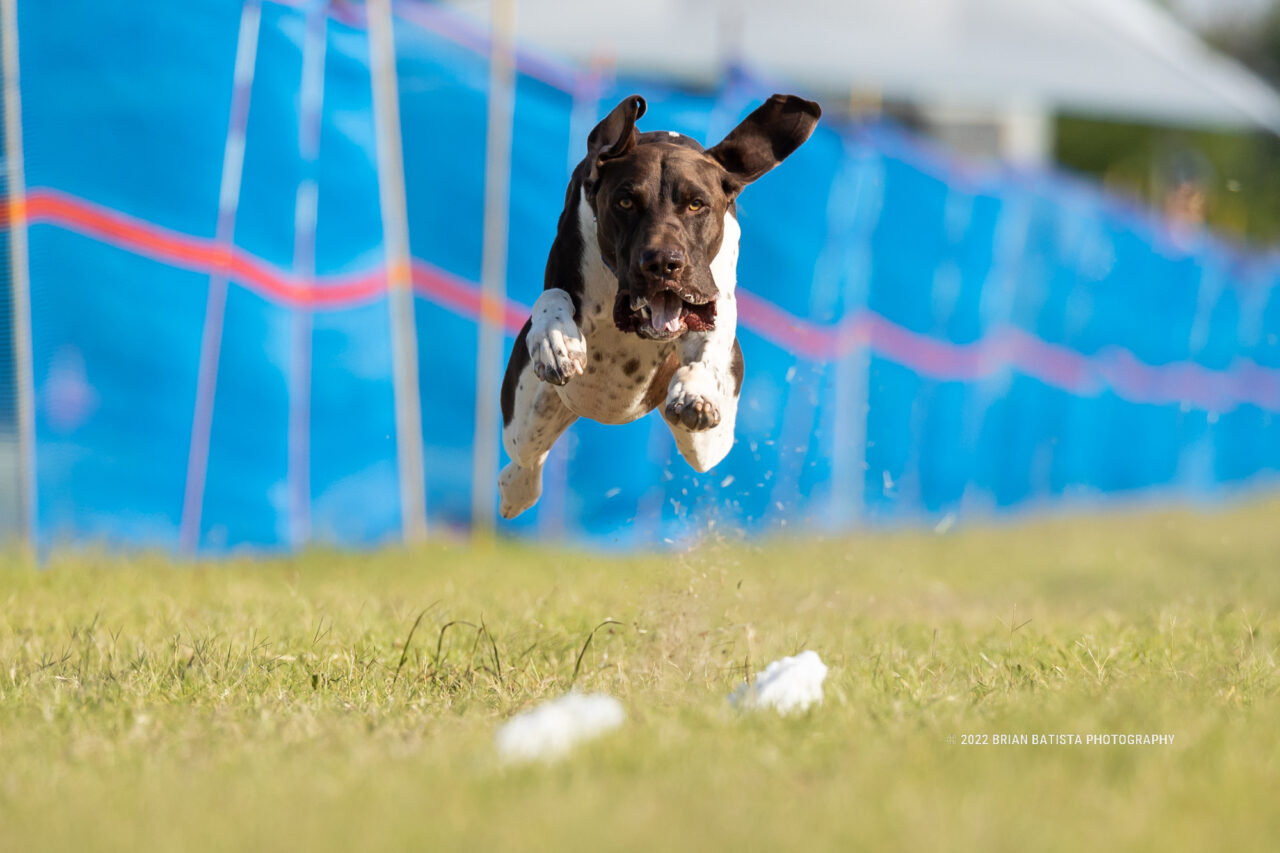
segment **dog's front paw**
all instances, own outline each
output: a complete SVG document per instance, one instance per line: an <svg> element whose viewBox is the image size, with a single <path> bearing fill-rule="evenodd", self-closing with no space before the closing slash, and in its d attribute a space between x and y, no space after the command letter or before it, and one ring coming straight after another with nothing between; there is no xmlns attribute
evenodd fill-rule
<svg viewBox="0 0 1280 853"><path fill-rule="evenodd" d="M532 335L527 342L534 371L540 380L562 386L568 383L571 378L583 374L586 363L586 342L575 324L554 324L535 339Z"/></svg>
<svg viewBox="0 0 1280 853"><path fill-rule="evenodd" d="M702 431L711 429L719 425L721 418L718 407L709 399L686 390L669 396L665 408L665 416L672 425L681 426L690 431Z"/></svg>
<svg viewBox="0 0 1280 853"><path fill-rule="evenodd" d="M693 363L677 369L668 388L664 415L673 426L694 432L711 430L721 423L721 411L715 400L720 399L718 386L713 373L702 363Z"/></svg>

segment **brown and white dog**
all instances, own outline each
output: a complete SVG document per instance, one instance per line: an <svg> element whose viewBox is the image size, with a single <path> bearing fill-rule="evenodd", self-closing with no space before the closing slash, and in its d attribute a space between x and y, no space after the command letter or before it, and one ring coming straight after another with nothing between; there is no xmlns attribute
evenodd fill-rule
<svg viewBox="0 0 1280 853"><path fill-rule="evenodd" d="M500 472L501 514L511 519L532 506L540 496L543 463L553 443L578 416L613 425L633 421L661 405L682 456L695 470L706 471L722 460L732 447L744 363L736 335L735 287L739 234L734 202L741 189L777 165L809 138L822 112L817 104L795 96L773 95L717 145L705 151L696 141L673 132L637 132L636 121L645 113L645 99L635 95L622 101L588 136L588 155L574 170L545 272L544 288L514 345L501 390L504 446L512 461Z"/></svg>

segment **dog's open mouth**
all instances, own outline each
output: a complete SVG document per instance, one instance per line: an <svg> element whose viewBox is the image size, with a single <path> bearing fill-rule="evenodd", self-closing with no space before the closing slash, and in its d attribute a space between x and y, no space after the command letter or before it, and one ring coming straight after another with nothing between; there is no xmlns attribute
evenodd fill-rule
<svg viewBox="0 0 1280 853"><path fill-rule="evenodd" d="M716 303L714 299L702 299L691 294L681 294L673 289L665 289L648 298L636 297L620 292L616 300L614 314L615 323L621 331L636 333L643 337L660 340L671 339L687 331L710 331L714 329L716 313Z"/></svg>

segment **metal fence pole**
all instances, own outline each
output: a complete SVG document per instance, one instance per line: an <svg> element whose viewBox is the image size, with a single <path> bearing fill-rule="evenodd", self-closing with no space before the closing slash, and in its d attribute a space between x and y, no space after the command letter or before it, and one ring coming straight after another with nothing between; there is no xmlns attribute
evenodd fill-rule
<svg viewBox="0 0 1280 853"><path fill-rule="evenodd" d="M293 265L295 274L309 288L314 287L318 192L317 169L322 121L327 30L328 0L313 0L306 13L301 76L298 145L303 174L296 190ZM310 488L311 448L310 439L313 317L311 304L307 302L294 308L291 325L292 351L289 373L289 408L288 421L289 545L296 549L306 544L311 538L311 499Z"/></svg>
<svg viewBox="0 0 1280 853"><path fill-rule="evenodd" d="M12 312L14 361L17 389L19 506L21 534L31 548L35 546L37 525L37 491L33 364L31 330L31 302L27 234L27 220L19 72L19 45L17 23L17 0L0 0L0 23L3 29L4 112L6 153L8 168L8 220L12 282Z"/></svg>
<svg viewBox="0 0 1280 853"><path fill-rule="evenodd" d="M198 549L202 519L212 425L229 279L225 270L211 275L202 333L196 392L179 537L180 550L190 556ZM245 140L261 18L261 0L247 0L242 9L233 74L233 88L221 176L215 241L220 248L229 252L233 245L245 150Z"/></svg>
<svg viewBox="0 0 1280 853"><path fill-rule="evenodd" d="M417 344L398 93L390 0L369 0L367 7L374 115L377 146L377 166L387 276L395 408L397 453L400 487L403 539L408 544L426 539L426 507Z"/></svg>
<svg viewBox="0 0 1280 853"><path fill-rule="evenodd" d="M497 419L498 381L503 345L503 322L506 288L511 151L513 130L515 73L514 58L515 0L495 0L492 13L489 88L488 99L481 307L477 344L475 426L473 446L472 497L471 515L473 534L482 538L492 535L495 492L499 453L495 430Z"/></svg>

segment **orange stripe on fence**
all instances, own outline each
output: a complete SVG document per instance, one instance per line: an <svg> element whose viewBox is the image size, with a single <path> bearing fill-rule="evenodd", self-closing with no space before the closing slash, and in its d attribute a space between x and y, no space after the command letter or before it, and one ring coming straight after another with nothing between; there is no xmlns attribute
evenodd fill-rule
<svg viewBox="0 0 1280 853"><path fill-rule="evenodd" d="M1270 411L1280 410L1280 371L1238 357L1228 371L1215 371L1190 363L1149 366L1118 346L1090 356L1012 328L997 330L981 341L959 345L904 328L868 311L831 326L799 318L765 299L740 289L737 293L742 327L797 355L814 360L838 359L865 345L882 355L931 377L968 382L1005 369L1015 369L1073 393L1092 393L1109 386L1124 398L1161 403L1186 399L1211 409L1246 401ZM13 222L44 223L93 238L135 254L190 271L222 275L265 296L295 306L332 310L375 299L387 292L384 270L315 280L298 280L243 250L220 248L209 239L178 233L48 188L30 191L25 202L0 203L0 228ZM529 307L511 300L489 302L475 284L421 261L412 261L410 273L414 293L460 315L500 323L509 335L518 333L529 314Z"/></svg>

